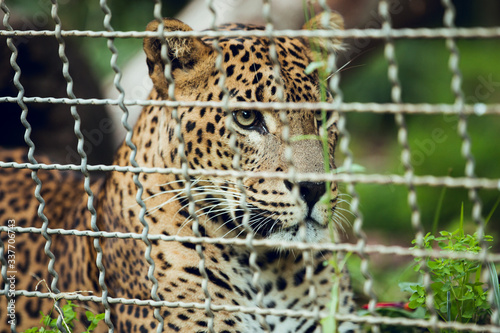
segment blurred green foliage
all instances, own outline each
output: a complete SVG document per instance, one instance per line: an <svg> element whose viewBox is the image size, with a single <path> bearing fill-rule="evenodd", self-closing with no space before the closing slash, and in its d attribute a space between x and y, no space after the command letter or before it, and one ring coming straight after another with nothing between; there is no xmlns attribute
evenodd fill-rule
<svg viewBox="0 0 500 333"><path fill-rule="evenodd" d="M454 98L451 88L451 72L448 66L449 53L443 40L397 40L396 45L396 55L399 66L399 76L402 88L402 98L404 103L444 103L453 104ZM464 177L465 161L461 154L462 141L457 132L458 117L454 116L436 115L407 115L408 139L412 153L412 162L416 175L453 176ZM359 114L349 113L347 123L352 139L352 148L356 162L366 167L368 173L403 174L404 170L400 161L401 149L397 142L397 129L393 115L382 115L366 113ZM500 103L500 68L497 64L500 45L497 40L459 40L458 45L461 57L460 66L463 77L462 86L466 103ZM405 233L407 237L401 240L411 239L413 231L409 222L410 212L407 202L407 189L403 186L360 185L356 186L360 194L366 229L377 231L387 230L388 236ZM343 73L341 84L346 102L369 102L386 103L391 102L390 95L391 86L387 76L387 64L381 46L370 51L361 67L356 67ZM476 175L480 177L500 178L498 139L500 131L500 116L468 116L468 129L472 144L472 152L476 161ZM448 189L444 200L440 225L444 228L457 220L461 203L465 202L466 216L471 216L471 205L468 199L468 191L461 189ZM419 204L422 210L422 221L428 229L431 225L440 192L440 188L418 187L417 191ZM500 195L499 191L480 191L484 206L483 213L487 213ZM499 222L500 215L497 211L492 219Z"/></svg>

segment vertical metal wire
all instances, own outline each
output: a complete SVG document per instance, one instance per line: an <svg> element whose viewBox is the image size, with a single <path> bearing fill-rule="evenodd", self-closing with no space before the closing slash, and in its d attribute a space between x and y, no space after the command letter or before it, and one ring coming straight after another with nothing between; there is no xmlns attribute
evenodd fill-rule
<svg viewBox="0 0 500 333"><path fill-rule="evenodd" d="M247 232L245 247L250 251L249 262L250 268L253 274L252 279L252 286L257 290L256 301L257 306L263 307L263 301L264 291L259 282L261 274L261 270L257 263L258 256L252 242L254 238L254 233L249 224L250 215L250 211L246 202L247 198L247 192L241 177L236 180L238 189L241 194L239 205L243 212L242 224ZM234 128L234 122L228 105L229 101L229 92L225 84L226 74L223 64L223 53L218 43L218 38L214 39L213 46L217 50L216 68L221 74L219 85L223 92L223 102L225 105L224 109L226 116L226 120L225 125L228 129L230 133L230 138L229 145L234 153L232 164L232 168L238 171L242 170L240 165L241 155L241 151L237 145L237 133ZM213 4L213 0L207 0L206 3L213 16L211 27L216 30L216 12ZM270 328L266 321L266 317L259 314L256 315L260 323L265 332L270 332Z"/></svg>
<svg viewBox="0 0 500 333"><path fill-rule="evenodd" d="M77 111L76 106L72 105L70 109L71 114L75 121L74 132L78 140L77 147L77 151L81 159L81 172L84 177L84 189L87 195L87 207L91 215L91 228L95 231L99 231L97 224L97 216L94 204L94 195L90 187L90 175L87 166L87 156L84 150L84 138L81 129L81 119ZM52 7L51 14L55 24L55 36L59 45L58 52L63 65L62 71L63 76L67 83L66 92L69 98L76 98L73 89L73 80L69 72L69 61L65 53L65 42L61 35L62 25L61 21L58 15L58 4L57 0L52 0ZM99 238L94 238L93 245L97 253L96 262L99 272L99 284L102 290L102 303L105 309L105 320L110 332L114 332L110 317L110 307L107 298L108 291L104 281L105 275L104 267L102 264L102 249L99 243ZM58 317L58 322L62 318Z"/></svg>
<svg viewBox="0 0 500 333"><path fill-rule="evenodd" d="M369 299L368 310L372 315L376 315L375 308L377 301L377 297L373 289L374 280L369 269L370 264L369 255L364 252L365 247L367 243L367 237L363 229L363 215L359 208L360 202L359 196L355 188L355 184L351 182L346 185L347 192L351 198L350 209L354 216L353 227L354 234L357 239L357 246L359 250L359 256L361 260L360 265L360 270L365 280L363 287L363 292ZM352 151L349 147L351 137L346 125L347 121L345 113L339 111L339 118L337 126L341 138L339 145L340 150L344 156L343 168L346 173L352 173L352 169L354 158ZM339 86L340 80L340 72L336 71L335 59L329 59L329 66L333 67L330 72L334 73L329 80L329 85L330 89L334 94L334 99L333 104L339 108L343 102L343 93ZM380 327L374 324L371 328L374 333L380 332Z"/></svg>
<svg viewBox="0 0 500 333"><path fill-rule="evenodd" d="M306 266L305 282L309 283L309 291L308 296L311 300L313 305L313 311L316 316L314 321L319 322L320 320L319 312L320 308L317 302L317 286L313 278L313 262L312 253L305 251L304 254L304 262ZM334 73L335 69L336 56L333 50L331 39L324 39L321 44L325 43L327 52L328 52L326 61L327 65L326 71L327 75ZM331 10L325 0L320 0L318 3L322 9L322 13L316 15L322 15L320 26L321 29L330 29L330 16ZM308 10L306 3L304 6L304 11ZM300 226L305 230L305 225L303 224ZM325 166L324 173L329 169ZM312 59L314 61L318 61L318 59ZM338 254L336 258L341 258ZM296 196L294 200L298 200ZM312 20L312 17L308 18ZM324 135L328 135L326 132ZM329 158L325 160L329 161ZM341 272L335 272L339 274ZM319 59L321 61L324 59ZM321 331L322 327L320 327Z"/></svg>
<svg viewBox="0 0 500 333"><path fill-rule="evenodd" d="M465 100L462 88L462 74L459 67L460 53L454 38L448 37L446 40L446 46L450 53L448 66L452 74L451 89L455 97L454 107L458 115L458 133L462 141L461 153L466 162L465 167L465 176L469 178L475 178L475 160L471 150L471 139L468 133L467 126L467 117L464 112L464 108ZM481 257L486 256L488 249L488 245L483 239L485 228L484 220L482 216L482 203L477 188L471 188L469 191L469 198L472 203L472 218L477 226L477 237L482 246L483 252ZM444 26L448 28L455 28L455 22L456 13L455 8L451 0L440 0L445 10L443 20ZM494 292L489 292L489 301L492 307L491 323L494 324L498 323L499 315L499 310L495 305L493 300ZM488 277L488 269L484 269L484 275ZM485 281L491 281L487 277ZM487 264L484 260L482 264Z"/></svg>
<svg viewBox="0 0 500 333"><path fill-rule="evenodd" d="M171 109L172 118L177 122L173 133L179 141L178 152L181 162L182 175L185 183L186 198L188 199L188 212L192 221L192 228L193 232L196 237L202 237L199 228L199 221L196 212L195 201L191 191L192 187L192 182L188 172L188 164L187 157L185 153L185 142L182 133L181 122L177 106ZM165 38L163 35L164 27L161 11L161 1L155 0L154 15L155 19L159 22L158 31L158 37L161 43L161 58L165 65L165 77L168 83L168 96L170 101L175 101L175 83L171 69L171 62L167 55L167 46ZM205 265L205 257L202 244L196 244L195 248L200 260L198 266L202 279L202 288L205 295L205 312L208 317L208 329L210 333L215 333L214 326L214 314L211 308L212 298L208 289L208 284L209 280Z"/></svg>
<svg viewBox="0 0 500 333"><path fill-rule="evenodd" d="M464 110L464 94L462 88L462 75L459 67L460 53L455 41L452 37L446 38L446 45L450 53L449 64L449 68L452 73L451 89L455 97L455 108L459 116L458 128L458 132L462 140L462 144L461 153L466 161L465 172L466 177L475 178L475 161L471 149L471 140L467 130L467 119ZM469 197L473 204L472 217L477 226L478 238L482 240L484 233L484 221L481 215L482 208L482 204L478 194L478 190L474 188L469 191ZM454 22L456 13L453 3L449 0L441 0L445 10L443 20L445 27L451 28L455 28Z"/></svg>
<svg viewBox="0 0 500 333"><path fill-rule="evenodd" d="M278 102L285 102L285 90L284 83L281 77L281 67L276 48L276 43L272 34L274 29L271 6L271 0L264 0L262 10L263 16L266 22L265 30L268 34L269 44L269 56L271 60L275 79L277 86L276 98ZM288 172L288 179L292 185L291 194L292 200L294 205L299 206L300 202L299 186L296 180L296 171L293 160L293 152L291 144L290 130L290 126L286 110L280 110L279 115L282 126L282 132L281 137L285 145L284 154L284 159L287 164ZM317 314L315 321L319 322L319 308L317 304L316 290L312 278L314 267L313 269L312 257L310 251L303 251L302 253L305 266L304 282L310 285L308 296L311 300L311 304L313 304L313 309ZM300 240L306 242L306 228L305 221L300 221L298 233Z"/></svg>
<svg viewBox="0 0 500 333"><path fill-rule="evenodd" d="M355 188L355 183L347 183L347 193L351 196L350 209L354 215L353 231L358 241L357 244L361 261L360 266L360 270L365 280L363 288L364 294L369 297L368 310L372 315L376 315L375 308L377 301L377 297L373 290L374 281L369 269L369 256L364 251L367 241L367 237L363 229L363 216L359 208L360 202L359 196ZM349 147L350 139L350 134L346 127L346 118L345 113L339 111L339 119L337 127L341 136L339 147L344 157L343 168L347 174L352 172L353 156L352 152ZM335 94L335 98L340 105L342 98L342 94L338 86L338 73L330 79L330 88ZM378 326L372 326L373 333L380 331Z"/></svg>
<svg viewBox="0 0 500 333"><path fill-rule="evenodd" d="M424 233L420 215L420 210L417 201L416 191L412 181L414 175L413 168L411 164L411 155L408 140L408 132L404 114L398 112L395 116L396 123L398 126L398 142L402 148L401 155L401 160L405 169L405 176L408 182L408 201L411 211L411 222L413 227L416 231L416 235L417 245L422 245ZM393 102L398 104L402 103L401 92L401 86L398 75L398 65L395 56L395 49L393 40L387 36L385 45L384 54L388 64L388 76L392 86L391 91L391 97ZM389 34L391 29L391 20L388 8L389 5L387 0L381 0L379 4L379 13L383 20L382 25L382 29Z"/></svg>
<svg viewBox="0 0 500 333"><path fill-rule="evenodd" d="M34 164L38 163L34 157L35 146L30 137L32 129L27 119L28 109L23 100L25 92L24 88L20 81L21 74L21 70L16 61L18 53L18 51L11 38L7 38L6 43L12 53L10 59L10 63L15 73L13 80L15 86L18 90L17 103L22 110L20 119L25 129L24 139L29 148L27 157L30 163ZM30 175L36 184L35 193L35 197L39 203L37 213L42 222L42 234L46 241L44 249L45 254L49 257L48 272L53 277L50 288L53 293L60 293L59 289L57 288L58 274L54 269L55 257L50 248L52 244L52 238L47 232L49 222L43 211L46 203L41 194L42 183L37 174L37 170L33 170ZM3 21L4 26L8 30L13 31L12 27L9 23L10 11L3 0L1 0L0 5L5 14ZM62 325L62 318L58 316L57 327L64 333L65 329ZM16 322L11 325L11 331L16 333ZM54 306L58 306L59 302L57 299Z"/></svg>
<svg viewBox="0 0 500 333"><path fill-rule="evenodd" d="M115 87L119 93L118 100L118 105L124 114L128 114L128 110L124 104L125 94L124 90L121 85L120 82L122 75L121 71L117 63L118 55L118 51L115 46L113 37L107 40L107 45L112 55L110 61L110 65L115 73L113 82ZM96 260L96 264L100 271L99 282L100 285L103 291L103 304L105 308L105 320L110 332L115 331L112 322L111 324L109 306L107 299L108 290L104 278L104 267L102 263L102 251L99 244L98 239L94 239L94 247L99 250ZM111 25L111 20L112 14L106 0L100 0L100 5L101 9L105 15L103 22L103 25L107 31L115 31ZM160 313L154 313L155 317L160 317L160 324L162 319ZM97 225L92 224L92 228L96 231L98 230ZM154 292L151 297L154 297ZM102 273L101 271L102 266Z"/></svg>
<svg viewBox="0 0 500 333"><path fill-rule="evenodd" d="M398 142L402 148L401 155L401 161L405 169L405 176L407 180L408 196L408 204L411 210L411 222L416 234L416 245L423 248L424 229L421 221L421 217L420 210L418 205L415 187L412 181L414 176L413 168L411 164L411 154L408 139L408 132L404 114L398 112L395 116L395 120L398 127ZM402 99L401 94L402 90L398 74L398 65L396 60L394 42L390 37L386 37L385 44L384 54L388 64L388 77L392 85L391 94L392 101L398 104L402 103ZM423 277L424 288L427 290L426 305L430 313L429 323L434 330L438 329L435 325L438 319L434 303L434 296L430 286L431 282L430 275L426 270ZM388 34L392 28L391 23L391 18L389 12L389 4L387 0L380 0L378 9L379 13L382 18L382 30Z"/></svg>
<svg viewBox="0 0 500 333"><path fill-rule="evenodd" d="M245 247L250 251L249 262L249 266L253 274L252 279L252 284L257 292L255 301L258 307L264 307L263 301L264 291L260 283L261 270L257 263L258 256L255 248L253 245L254 233L249 223L250 219L250 211L247 204L247 191L243 183L242 177L236 178L236 185L241 195L238 203L243 212L242 225L247 233ZM225 126L229 131L229 145L234 154L232 164L232 168L237 171L243 171L240 164L241 156L241 151L237 145L237 133L234 128L234 123L229 104L229 92L225 82L227 77L225 69L223 65L223 51L219 44L219 38L214 38L212 45L217 53L216 63L215 67L220 72L219 85L223 93L222 103L224 104L223 109L226 116L225 122ZM212 29L216 30L217 15L213 0L206 0L205 2L209 10L212 14L212 20L210 26ZM270 328L266 321L266 317L257 313L258 320L265 332L270 332Z"/></svg>
<svg viewBox="0 0 500 333"><path fill-rule="evenodd" d="M151 298L156 301L161 301L157 293L158 289L158 281L154 275L155 263L151 256L152 249L152 245L148 237L149 229L149 225L145 218L147 208L145 203L142 198L144 188L139 178L140 174L136 173L132 178L137 190L136 201L141 208L139 215L139 220L143 227L141 235L141 239L146 246L146 250L144 256L149 265L147 276L152 283L151 292ZM123 113L121 120L122 124L126 131L125 144L129 147L131 151L129 159L130 164L134 167L139 167L135 158L137 154L137 146L132 142L133 128L128 122L129 113L123 102L124 100L124 92L119 83L121 76L119 68L116 64L118 54L113 42L108 39L108 47L112 53L111 66L115 72L114 85L120 93L119 100L119 105ZM164 320L160 313L160 309L157 306L154 310L154 318L158 321L157 332L159 333L163 331L164 324ZM109 10L105 2L101 2L101 7L106 15L104 24L107 29L112 29L109 21L111 18ZM161 12L161 6L158 10L155 5L155 11Z"/></svg>

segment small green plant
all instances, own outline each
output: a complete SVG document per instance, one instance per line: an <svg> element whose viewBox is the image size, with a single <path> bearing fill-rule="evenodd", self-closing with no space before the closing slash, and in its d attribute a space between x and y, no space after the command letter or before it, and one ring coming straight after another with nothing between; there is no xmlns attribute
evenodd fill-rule
<svg viewBox="0 0 500 333"><path fill-rule="evenodd" d="M491 312L491 306L487 299L487 294L485 283L481 281L482 263L478 260L442 258L416 258L415 271L423 274L429 273L432 281L430 287L434 297L434 308L441 319L448 322L473 323L485 323ZM438 248L444 251L470 253L476 254L482 251L484 243L493 242L493 237L485 234L480 240L476 232L472 235L464 233L463 220L463 204L462 207L459 228L455 232L440 231L438 236L429 233L424 237L422 246L425 250ZM409 300L409 307L413 309L426 308L427 291L422 283L403 283L401 288L412 293ZM500 294L495 266L489 263L486 268L489 270L496 304L500 304ZM486 219L486 224L491 216ZM420 248L418 245L413 248ZM413 244L417 243L414 239Z"/></svg>
<svg viewBox="0 0 500 333"><path fill-rule="evenodd" d="M487 300L487 293L484 288L484 283L480 281L482 265L480 261L465 259L453 259L443 258L427 259L418 258L415 260L419 263L414 269L423 275L427 269L432 281L430 286L434 296L434 306L439 316L446 321L455 321L463 323L472 322L476 323L483 322L490 313L490 305ZM463 229L459 229L454 232L443 231L439 232L440 236L437 237L428 233L424 238L423 243L424 249L433 249L436 244L441 250L456 252L479 253L482 249L476 233L474 235L464 234ZM410 286L412 294L409 300L409 307L413 309L426 306L427 292L421 282ZM493 237L486 235L482 241L491 242ZM425 264L426 268L422 269Z"/></svg>
<svg viewBox="0 0 500 333"><path fill-rule="evenodd" d="M25 333L62 333L57 327L57 318L53 318L50 313L46 314L40 312L42 318L39 322L43 325L40 327L34 327L23 332ZM60 309L58 309L58 312L63 314L63 325L68 332L72 332L74 328L74 322L78 321L77 314L74 310L77 306L68 300L66 304ZM86 311L87 320L91 323L87 329L84 333L91 333L97 326L100 321L104 319L105 314L104 313L96 315L89 311Z"/></svg>

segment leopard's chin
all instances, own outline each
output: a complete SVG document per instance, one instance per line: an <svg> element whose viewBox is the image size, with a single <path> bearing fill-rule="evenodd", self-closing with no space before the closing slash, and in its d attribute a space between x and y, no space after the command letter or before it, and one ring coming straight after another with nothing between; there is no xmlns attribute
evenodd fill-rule
<svg viewBox="0 0 500 333"><path fill-rule="evenodd" d="M304 224L305 230L301 230L300 223L290 227L281 229L271 233L267 237L268 239L276 241L316 243L321 242L326 242L329 237L328 230L326 226L319 223L316 220L308 218Z"/></svg>

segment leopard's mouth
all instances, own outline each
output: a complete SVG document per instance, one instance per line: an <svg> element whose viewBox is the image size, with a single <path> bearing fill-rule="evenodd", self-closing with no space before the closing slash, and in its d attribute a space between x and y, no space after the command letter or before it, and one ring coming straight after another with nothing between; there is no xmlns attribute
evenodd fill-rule
<svg viewBox="0 0 500 333"><path fill-rule="evenodd" d="M283 228L267 235L267 238L278 241L284 241L317 242L327 239L328 235L325 231L327 230L326 225L320 223L314 219L308 218L302 223L298 223L292 226L285 228Z"/></svg>
<svg viewBox="0 0 500 333"><path fill-rule="evenodd" d="M311 217L306 218L303 222L298 222L290 226L285 226L283 222L278 219L274 219L269 217L265 217L257 214L258 218L250 218L250 222L249 225L255 234L265 238L289 241L317 241L320 237L324 230L326 230L326 226L315 219ZM240 219L237 222L242 223ZM302 232L301 227L304 228Z"/></svg>
<svg viewBox="0 0 500 333"><path fill-rule="evenodd" d="M245 230L251 229L256 237L266 239L273 239L279 241L298 241L315 242L323 239L329 234L324 230L327 230L327 224L320 221L313 214L305 217L302 221L294 221L292 222L280 219L281 214L256 207L255 205L247 204L247 211L250 213L245 223L245 214L243 209L239 207L233 207L230 214L220 216L222 220L223 225L232 231L236 231L236 237L245 237L246 233Z"/></svg>

